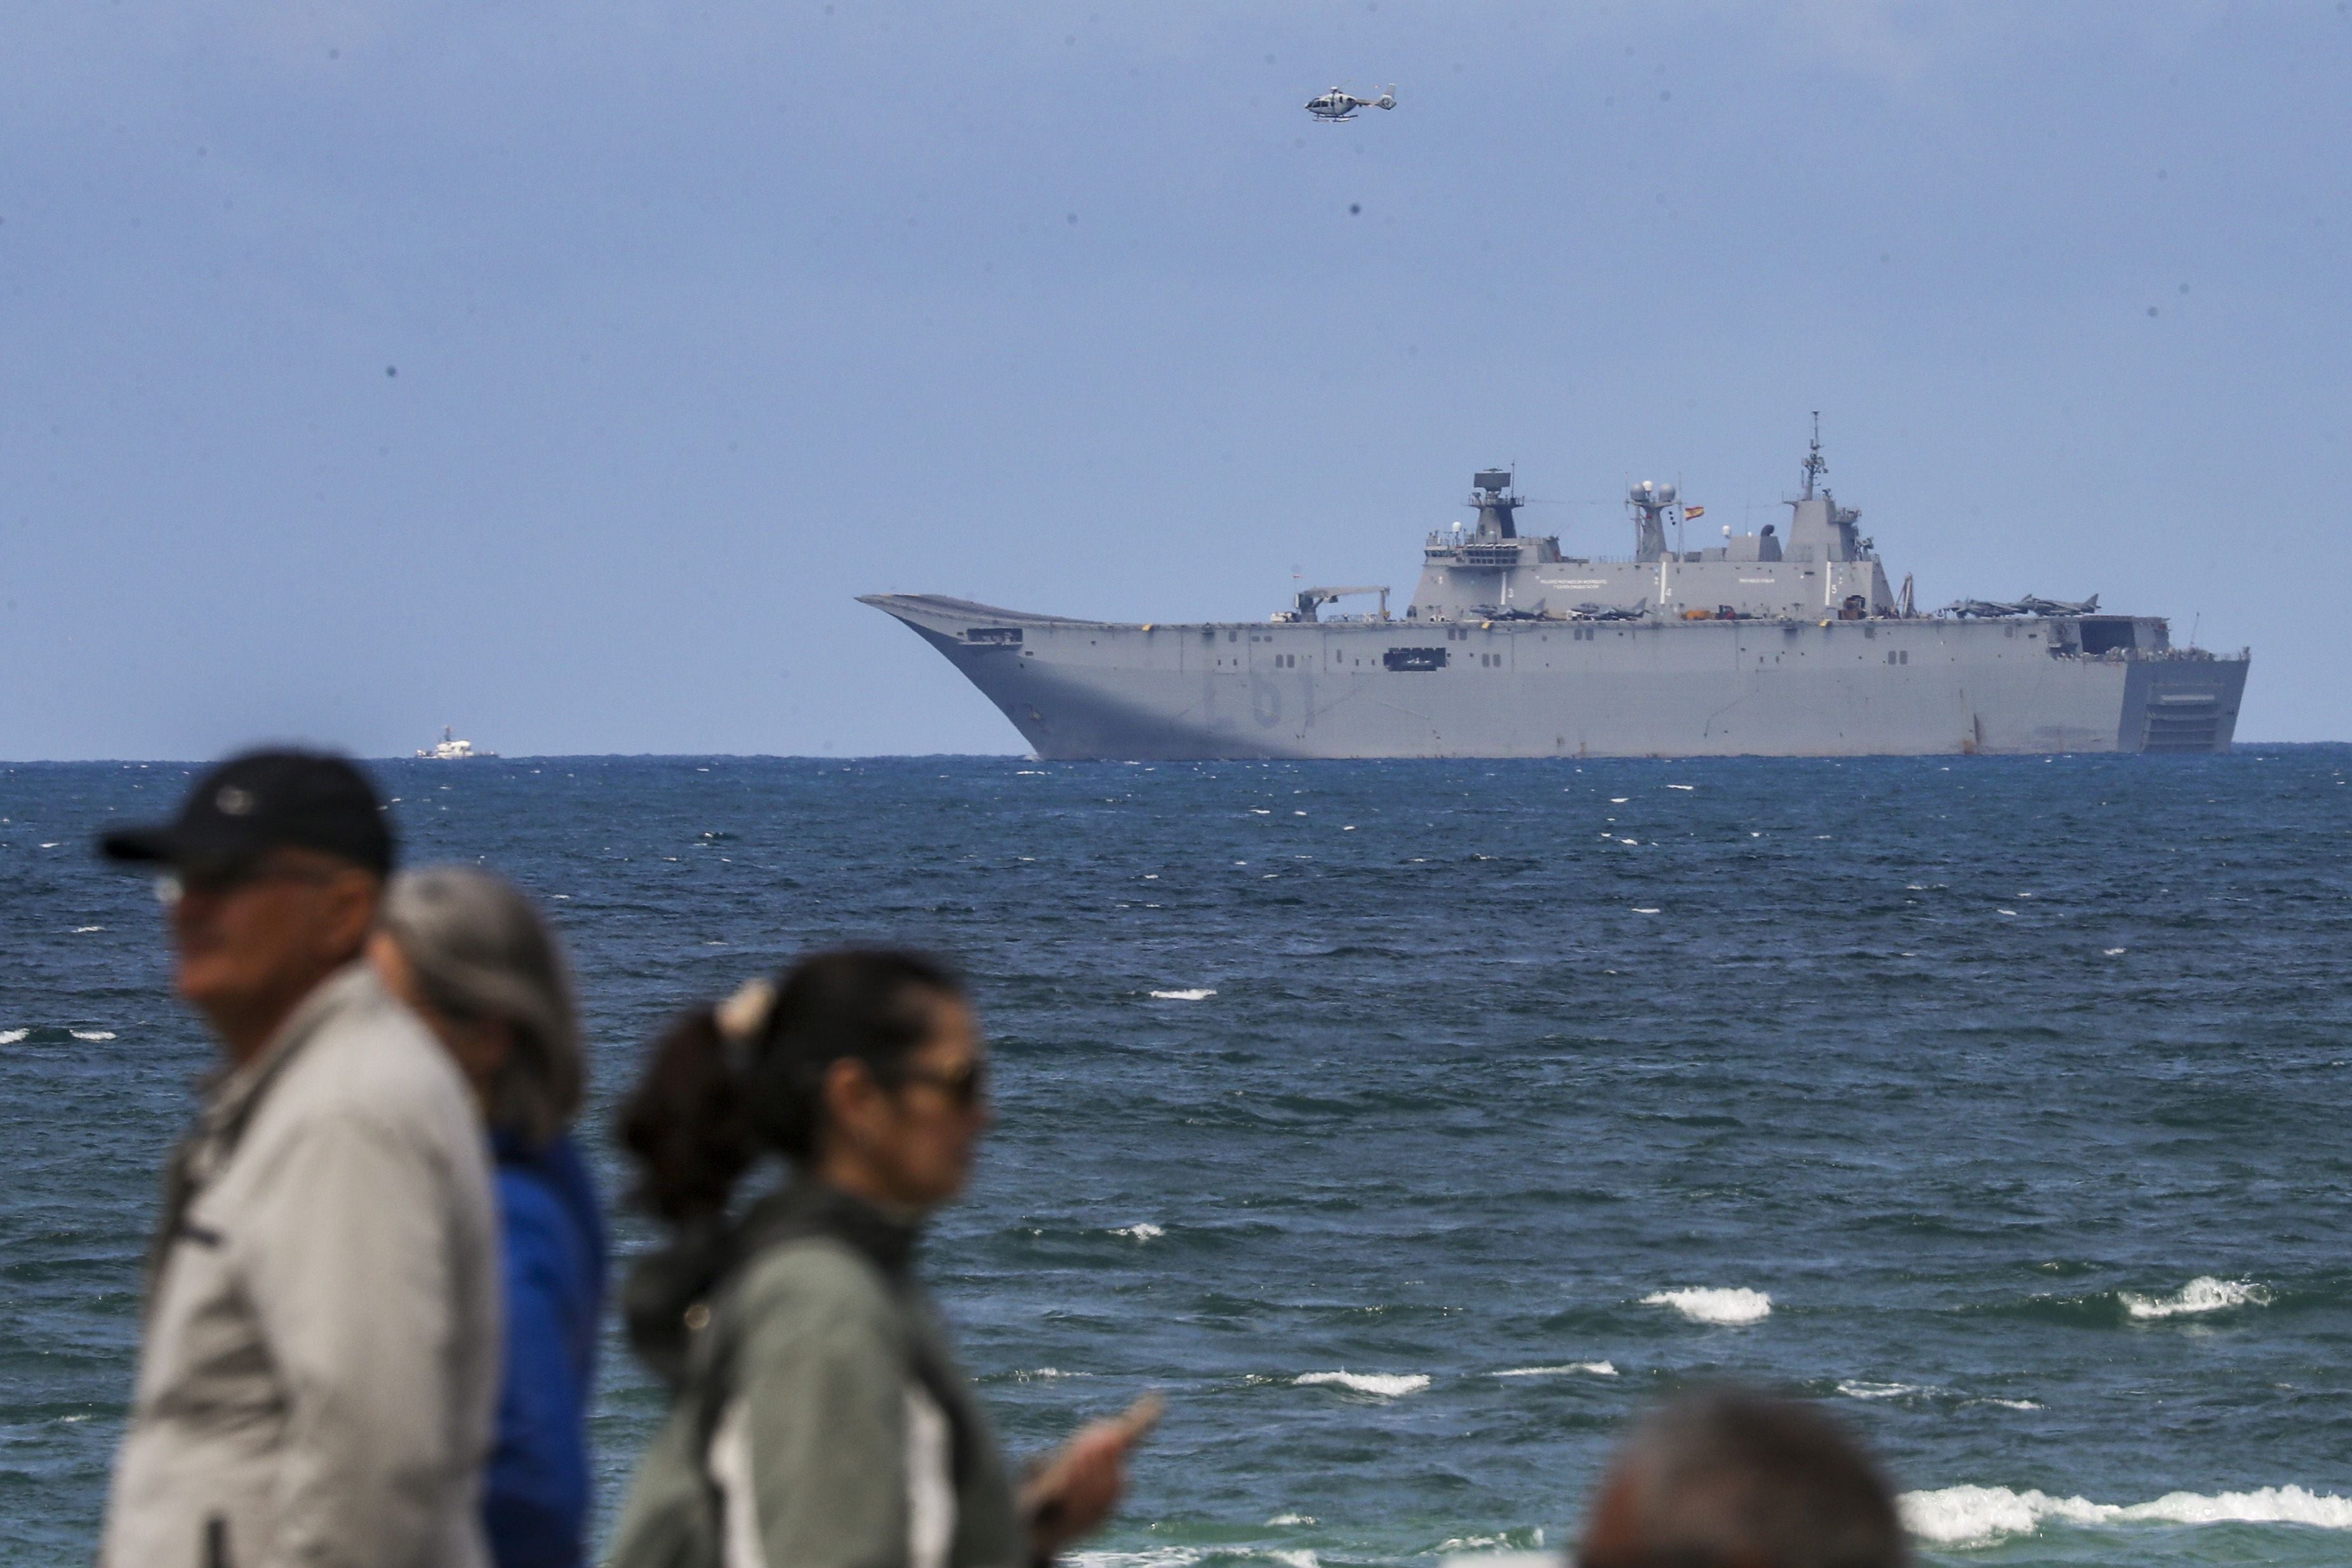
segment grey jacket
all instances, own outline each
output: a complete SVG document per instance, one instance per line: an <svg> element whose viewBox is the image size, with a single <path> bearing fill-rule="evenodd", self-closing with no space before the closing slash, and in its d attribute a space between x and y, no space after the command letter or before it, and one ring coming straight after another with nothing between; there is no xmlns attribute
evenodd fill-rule
<svg viewBox="0 0 2352 1568"><path fill-rule="evenodd" d="M756 1248L709 1302L688 1309L688 1322L697 1324L677 1406L641 1463L609 1562L611 1568L1023 1568L1029 1555L1003 1458L910 1267L913 1237L858 1204L804 1184L761 1205L799 1234ZM756 1212L747 1228L755 1238L771 1215Z"/></svg>
<svg viewBox="0 0 2352 1568"><path fill-rule="evenodd" d="M478 1475L489 1444L498 1382L499 1313L495 1219L483 1134L457 1069L420 1023L357 963L319 986L261 1053L215 1088L176 1157L156 1251L132 1417L115 1465L100 1561L117 1568L476 1568L486 1561L478 1522Z"/></svg>

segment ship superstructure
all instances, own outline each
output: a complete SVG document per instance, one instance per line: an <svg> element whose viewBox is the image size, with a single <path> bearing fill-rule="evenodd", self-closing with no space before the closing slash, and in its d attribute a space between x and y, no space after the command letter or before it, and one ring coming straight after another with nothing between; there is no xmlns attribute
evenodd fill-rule
<svg viewBox="0 0 2352 1568"><path fill-rule="evenodd" d="M418 760L459 761L480 759L495 759L497 753L477 750L469 739L455 737L453 726L445 726L443 738L430 747L416 750L415 755Z"/></svg>
<svg viewBox="0 0 2352 1568"><path fill-rule="evenodd" d="M1929 614L1916 609L1909 578L1895 591L1856 510L1836 502L1816 430L1783 535L1776 525L1685 549L1686 526L1701 515L1668 485L1644 481L1628 495L1633 552L1612 560L1564 553L1557 538L1521 535L1512 472L1480 469L1467 502L1475 519L1428 535L1418 587L1402 616L1391 615L1387 587L1309 587L1265 623L1109 623L1029 614L932 595L866 595L934 645L1002 710L1041 758L1821 755L2227 750L2251 658L2172 647L2165 618L2100 614L2097 600L1966 601ZM1372 594L1377 611L1325 619L1325 605Z"/></svg>
<svg viewBox="0 0 2352 1568"><path fill-rule="evenodd" d="M1859 535L1860 511L1842 506L1818 482L1827 468L1816 441L1805 462L1803 488L1793 500L1786 538L1769 524L1757 533L1736 535L1726 526L1719 545L1683 549L1684 511L1675 486L1645 481L1633 487L1626 501L1633 521L1634 548L1631 557L1611 560L1563 555L1556 537L1522 538L1515 523L1521 501L1507 470L1481 470L1473 479L1474 526L1433 532L1424 546L1424 569L1412 605L1416 619L1486 619L1496 616L1572 618L1608 612L1673 618L1696 611L1748 618L1803 619L1827 611L1851 618L1889 615L1898 609L1871 541Z"/></svg>

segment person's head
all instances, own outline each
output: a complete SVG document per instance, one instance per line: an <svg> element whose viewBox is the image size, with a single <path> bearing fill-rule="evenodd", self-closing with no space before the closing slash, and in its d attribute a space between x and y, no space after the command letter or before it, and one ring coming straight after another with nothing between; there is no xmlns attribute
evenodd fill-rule
<svg viewBox="0 0 2352 1568"><path fill-rule="evenodd" d="M170 909L178 993L213 1024L235 1060L248 1058L319 983L362 952L394 857L393 839L375 790L353 764L339 756L270 750L234 757L200 778L174 821L103 834L100 847L110 859L157 864L166 872L159 885Z"/></svg>
<svg viewBox="0 0 2352 1568"><path fill-rule="evenodd" d="M1577 1568L1901 1568L1909 1558L1890 1489L1870 1459L1839 1425L1809 1405L1736 1390L1715 1390L1675 1398L1643 1422L1612 1462L1576 1560Z"/></svg>
<svg viewBox="0 0 2352 1568"><path fill-rule="evenodd" d="M935 959L900 950L845 949L815 953L793 965L770 993L689 1015L658 1042L647 1072L622 1110L621 1139L641 1164L640 1202L681 1226L725 1212L737 1180L764 1153L781 1154L799 1172L892 1209L919 1214L950 1200L965 1187L979 1137L988 1123L984 1048L975 1016L958 976Z"/></svg>
<svg viewBox="0 0 2352 1568"><path fill-rule="evenodd" d="M554 934L529 899L502 877L470 867L436 867L400 874L386 889L370 953L387 987L411 1005L452 1053L474 1089L490 1126L541 1149L566 1130L580 1106L585 1074L570 969Z"/></svg>

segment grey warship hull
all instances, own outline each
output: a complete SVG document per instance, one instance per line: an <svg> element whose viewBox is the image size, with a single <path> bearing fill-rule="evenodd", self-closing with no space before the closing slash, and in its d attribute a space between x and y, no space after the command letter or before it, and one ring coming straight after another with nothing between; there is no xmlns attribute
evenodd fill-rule
<svg viewBox="0 0 2352 1568"><path fill-rule="evenodd" d="M1023 613L940 596L888 595L864 598L922 635L1003 712L1037 756L1051 759L1163 759L1795 755L2215 752L2230 746L2250 661L2157 646L2161 623L2124 617L1625 620L1471 619L1147 625L1095 622Z"/></svg>
<svg viewBox="0 0 2352 1568"><path fill-rule="evenodd" d="M1034 615L935 595L867 595L939 649L1004 713L1040 758L1329 758L1936 754L2225 751L2231 742L2250 659L2173 647L2164 618L2098 613L2098 600L1962 601L1928 615L1915 608L1909 578L1895 592L1857 509L1840 505L1828 488L1817 420L1784 537L1775 524L1694 550L1682 547L1685 526L1705 515L1668 483L1632 487L1633 554L1614 559L1563 552L1559 538L1521 536L1509 470L1479 470L1467 502L1478 518L1427 535L1419 584L1402 618L1390 615L1388 587L1308 587L1264 624L1118 624ZM1325 604L1378 594L1377 614L1322 620Z"/></svg>

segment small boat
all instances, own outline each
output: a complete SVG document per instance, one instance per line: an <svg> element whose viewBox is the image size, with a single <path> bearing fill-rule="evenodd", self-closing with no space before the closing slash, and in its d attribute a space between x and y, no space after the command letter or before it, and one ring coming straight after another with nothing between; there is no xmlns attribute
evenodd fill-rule
<svg viewBox="0 0 2352 1568"><path fill-rule="evenodd" d="M453 727L445 726L443 739L430 747L415 752L416 759L450 761L495 758L497 753L477 750L469 740L455 737Z"/></svg>

